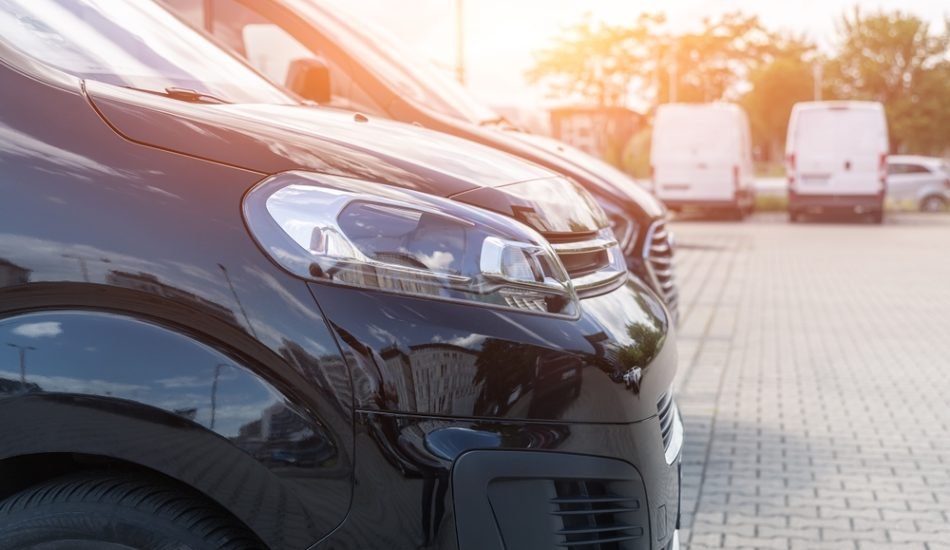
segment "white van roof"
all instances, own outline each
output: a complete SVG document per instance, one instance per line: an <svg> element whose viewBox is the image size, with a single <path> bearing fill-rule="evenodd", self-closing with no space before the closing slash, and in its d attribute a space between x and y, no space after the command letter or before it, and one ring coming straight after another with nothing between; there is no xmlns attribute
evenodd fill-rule
<svg viewBox="0 0 950 550"><path fill-rule="evenodd" d="M659 105L657 111L672 111L707 110L719 110L740 113L744 113L741 107L735 103L725 102L715 102L711 103L667 103Z"/></svg>
<svg viewBox="0 0 950 550"><path fill-rule="evenodd" d="M801 102L795 104L793 109L797 111L837 110L842 109L866 110L883 111L884 107L880 102L868 101L838 100L832 101L823 101Z"/></svg>

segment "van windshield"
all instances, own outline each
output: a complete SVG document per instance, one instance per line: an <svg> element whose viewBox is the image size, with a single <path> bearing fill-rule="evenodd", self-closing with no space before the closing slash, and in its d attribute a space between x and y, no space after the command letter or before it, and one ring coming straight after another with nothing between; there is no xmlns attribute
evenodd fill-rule
<svg viewBox="0 0 950 550"><path fill-rule="evenodd" d="M182 88L232 103L297 103L293 99L244 64L228 54L151 1L79 0L0 0L0 38L24 53L44 63L80 78L166 94L169 89Z"/></svg>
<svg viewBox="0 0 950 550"><path fill-rule="evenodd" d="M739 130L734 118L723 112L691 110L689 111L668 111L659 115L654 133L652 146L653 156L655 160L682 162L686 161L707 163L720 161L732 164L740 151L740 139Z"/></svg>
<svg viewBox="0 0 950 550"><path fill-rule="evenodd" d="M285 0L292 9L318 27L320 32L339 45L360 63L365 64L370 71L402 96L448 116L477 124L499 120L499 115L473 97L464 87L427 61L416 56L402 43L383 29L374 26L364 18L352 17L337 17L335 13L341 11L336 7L322 7L312 0ZM359 20L359 29L347 22L347 20Z"/></svg>
<svg viewBox="0 0 950 550"><path fill-rule="evenodd" d="M878 155L883 150L882 120L878 112L859 109L825 109L823 110L806 110L799 113L795 137L797 152L800 158L826 157L843 153Z"/></svg>

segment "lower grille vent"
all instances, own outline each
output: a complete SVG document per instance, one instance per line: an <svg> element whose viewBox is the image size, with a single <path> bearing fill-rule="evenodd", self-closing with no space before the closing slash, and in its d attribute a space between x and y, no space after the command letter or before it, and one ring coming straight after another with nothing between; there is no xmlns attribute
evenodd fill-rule
<svg viewBox="0 0 950 550"><path fill-rule="evenodd" d="M644 538L644 529L638 521L642 505L638 497L624 495L624 482L588 480L559 480L554 483L557 497L551 499L552 513L559 528L555 533L559 537L557 547L602 550L618 550L630 548L640 539Z"/></svg>

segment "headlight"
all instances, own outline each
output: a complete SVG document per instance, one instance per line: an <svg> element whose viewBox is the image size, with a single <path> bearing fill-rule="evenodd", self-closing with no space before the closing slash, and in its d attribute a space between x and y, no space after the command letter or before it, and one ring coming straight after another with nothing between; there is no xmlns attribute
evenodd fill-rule
<svg viewBox="0 0 950 550"><path fill-rule="evenodd" d="M286 172L262 181L245 197L244 214L252 235L272 258L291 273L316 282L533 312L575 316L578 299L565 269L548 243L531 229L509 218L440 198L392 187L344 178L304 172Z"/></svg>

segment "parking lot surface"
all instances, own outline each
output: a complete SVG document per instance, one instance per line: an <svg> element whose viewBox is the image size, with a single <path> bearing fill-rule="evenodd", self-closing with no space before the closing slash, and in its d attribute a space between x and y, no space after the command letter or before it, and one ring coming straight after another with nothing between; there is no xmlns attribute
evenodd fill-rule
<svg viewBox="0 0 950 550"><path fill-rule="evenodd" d="M745 222L675 221L678 272L682 299L678 399L687 427L684 474L683 539L691 550L715 548L820 549L950 549L950 247L950 215L891 214L884 225L814 221L790 226L783 214L759 214Z"/></svg>

